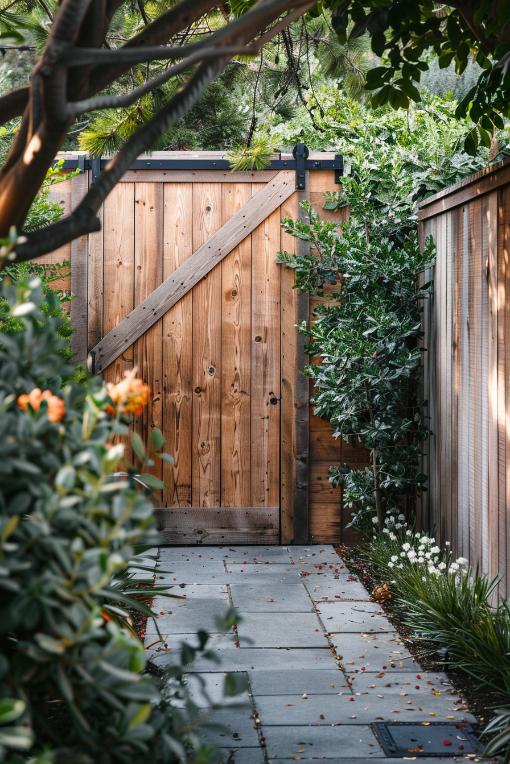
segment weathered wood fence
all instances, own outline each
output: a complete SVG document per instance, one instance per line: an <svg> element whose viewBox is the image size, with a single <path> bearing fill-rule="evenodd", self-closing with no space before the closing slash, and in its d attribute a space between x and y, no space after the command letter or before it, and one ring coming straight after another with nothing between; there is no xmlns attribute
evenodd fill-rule
<svg viewBox="0 0 510 764"><path fill-rule="evenodd" d="M290 154L276 157L268 170L230 173L225 157L219 153L161 152L139 160L108 197L101 211L101 230L44 259L55 263L70 258L74 344L79 358L88 358L107 380L118 380L126 369L136 366L151 388L151 403L137 427L145 440L152 425L163 430L167 449L175 458L175 465L164 465L158 473L167 486L160 498L160 518L167 542L288 543L344 541L341 493L328 482L328 467L339 462L358 463L365 456L333 439L328 424L314 416L308 405L309 383L301 372L305 361L302 336L297 334L296 323L309 317L313 304L293 288L293 273L275 264L276 251L305 246L282 231L281 218L299 216L299 201L306 198L320 211L324 192L338 189L339 159L328 153L312 154L299 166ZM79 155L63 155L68 167L79 166L81 173L54 187L52 194L69 210L85 192L101 162Z"/></svg>
<svg viewBox="0 0 510 764"><path fill-rule="evenodd" d="M422 203L420 214L422 236L433 236L437 247L437 260L433 272L424 275L434 279L434 294L424 307L425 396L428 400L432 436L428 445L425 469L429 472L429 490L422 505L423 523L436 530L443 541L450 540L455 550L491 576L501 575L500 593L506 597L510 590L510 162L505 161L467 179Z"/></svg>

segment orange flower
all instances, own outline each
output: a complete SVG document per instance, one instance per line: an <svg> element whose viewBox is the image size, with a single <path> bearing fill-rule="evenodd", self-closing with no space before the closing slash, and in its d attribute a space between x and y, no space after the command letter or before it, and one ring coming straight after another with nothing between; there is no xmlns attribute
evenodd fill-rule
<svg viewBox="0 0 510 764"><path fill-rule="evenodd" d="M54 423L60 422L65 413L65 405L63 400L59 397L55 395L49 390L40 391L40 388L35 388L28 394L23 394L18 397L17 402L20 409L27 411L29 404L34 411L39 411L43 401L47 402L47 412L48 419Z"/></svg>
<svg viewBox="0 0 510 764"><path fill-rule="evenodd" d="M114 416L114 413L140 415L149 401L150 389L142 380L136 377L137 368L135 368L128 372L125 372L125 378L117 384L107 383L107 392L114 405L108 405L105 410Z"/></svg>

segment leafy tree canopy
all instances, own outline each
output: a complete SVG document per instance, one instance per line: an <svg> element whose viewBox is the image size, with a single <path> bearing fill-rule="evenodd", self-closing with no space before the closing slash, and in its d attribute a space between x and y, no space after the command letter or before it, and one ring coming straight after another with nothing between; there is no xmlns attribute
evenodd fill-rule
<svg viewBox="0 0 510 764"><path fill-rule="evenodd" d="M479 142L489 147L494 129L503 127L505 117L510 116L510 3L506 0L457 0L440 4L427 0L412 2L405 0L341 0L333 3L332 23L341 41L369 34L373 52L383 60L366 74L366 87L374 93L372 101L376 107L386 103L406 109L411 101L419 101L421 97L418 85L423 73L428 70L431 52L441 68L447 68L453 63L458 74L463 73L473 59L481 68L479 78L457 106L457 116L469 116L476 124L466 137L466 149L474 155Z"/></svg>

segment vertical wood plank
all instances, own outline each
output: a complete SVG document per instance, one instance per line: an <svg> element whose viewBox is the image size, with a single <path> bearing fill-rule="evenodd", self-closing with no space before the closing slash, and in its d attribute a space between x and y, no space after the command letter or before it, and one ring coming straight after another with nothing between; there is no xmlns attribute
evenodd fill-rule
<svg viewBox="0 0 510 764"><path fill-rule="evenodd" d="M459 294L458 271L457 232L457 216L455 210L449 212L449 277L451 329L451 362L450 385L450 439L451 459L450 470L451 492L451 502L450 511L446 527L446 540L451 542L456 532L456 525L458 494L458 407L459 370L459 356L458 352L459 338Z"/></svg>
<svg viewBox="0 0 510 764"><path fill-rule="evenodd" d="M165 437L165 449L174 457L174 465L163 464L163 479L165 486L163 493L163 507L192 506L192 403L193 397L192 294L188 293L164 315L162 328L163 378L163 433ZM192 234L192 183L164 183L164 232L163 279L167 278L193 253Z"/></svg>
<svg viewBox="0 0 510 764"><path fill-rule="evenodd" d="M456 329L455 333L456 349L456 367L455 371L456 401L456 432L455 430L457 468L455 478L457 501L455 516L452 520L451 541L454 550L459 551L459 537L462 519L461 515L467 510L462 504L465 499L465 485L463 480L464 460L464 455L462 451L463 441L463 423L462 418L464 414L464 391L462 379L463 347L463 322L465 315L465 309L463 287L463 210L460 208L452 212L455 218L455 244L456 256L454 269L455 279L455 313Z"/></svg>
<svg viewBox="0 0 510 764"><path fill-rule="evenodd" d="M281 272L281 439L281 509L280 513L281 525L281 540L283 544L294 543L294 489L296 478L296 445L295 386L297 370L296 354L297 330L297 292L294 288L295 275L293 270L281 266ZM297 192L287 200L281 208L281 218L289 218L296 219L298 215L298 197ZM296 251L296 238L281 230L281 250L293 255Z"/></svg>
<svg viewBox="0 0 510 764"><path fill-rule="evenodd" d="M469 373L470 395L470 436L469 440L470 458L470 534L469 557L474 566L481 565L482 531L482 516L481 512L482 498L481 492L482 478L480 458L481 454L480 448L482 395L481 390L481 293L482 266L481 209L481 200L475 199L469 204L469 269L470 287L469 291L470 301L469 324L469 354L470 358Z"/></svg>
<svg viewBox="0 0 510 764"><path fill-rule="evenodd" d="M510 589L510 461L510 349L510 308L508 301L510 290L510 186L506 185L501 191L501 215L504 222L502 228L503 250L500 254L505 275L505 297L501 312L501 317L503 325L504 348L499 348L504 356L504 381L505 385L504 394L504 408L500 414L505 433L505 481L504 485L505 513L504 523L506 530L505 536L506 540L503 559L500 555L499 565L502 578L500 589L501 596L506 599Z"/></svg>
<svg viewBox="0 0 510 764"><path fill-rule="evenodd" d="M442 541L449 540L449 529L452 510L452 451L451 447L452 441L452 396L453 392L452 379L452 338L453 322L452 299L453 295L452 282L452 267L451 215L449 213L443 216L443 244L445 265L444 266L444 332L445 332L443 393L444 397L444 415L443 419L444 435L444 462L442 466L444 471L444 478L443 482L444 490L444 506L442 512L440 527L441 531L440 537Z"/></svg>
<svg viewBox="0 0 510 764"><path fill-rule="evenodd" d="M104 268L104 223L103 206L98 213L101 226L100 230L89 235L88 254L88 294L87 298L88 306L88 348L91 348L99 342L104 335L103 318L104 288L103 280Z"/></svg>
<svg viewBox="0 0 510 764"><path fill-rule="evenodd" d="M485 201L485 210L488 265L489 332L488 337L488 473L488 572L491 579L497 574L499 561L498 526L498 193L494 192Z"/></svg>
<svg viewBox="0 0 510 764"><path fill-rule="evenodd" d="M489 563L489 477L488 473L489 443L489 394L491 382L489 378L489 361L491 342L491 319L489 297L490 267L489 242L488 229L490 225L487 214L490 202L490 197L484 197L481 201L481 260L480 264L481 280L481 296L480 300L481 324L480 354L481 358L481 400L480 423L480 491L481 497L479 510L481 517L481 570L488 575Z"/></svg>
<svg viewBox="0 0 510 764"><path fill-rule="evenodd" d="M305 350L306 338L299 332L296 338L296 380L295 385L296 431L295 435L296 449L296 473L294 489L294 535L295 543L302 544L308 542L310 533L310 476L309 449L310 429L309 425L310 407L310 387L309 380L304 371L309 359ZM309 296L305 293L298 292L296 299L296 322L298 326L310 320ZM310 244L298 238L296 245L298 256L303 257L310 253ZM306 172L306 190L298 192L298 205L309 199L310 173ZM299 218L305 220L307 216L303 209L299 206ZM340 512L340 493L337 488L336 494L337 506ZM341 525L339 516L337 528ZM331 184L331 173L329 180Z"/></svg>
<svg viewBox="0 0 510 764"><path fill-rule="evenodd" d="M446 378L447 356L447 333L446 329L447 315L447 257L446 216L440 216L436 221L437 258L436 271L436 285L437 299L435 303L435 320L437 328L437 339L438 345L436 383L436 411L437 411L435 432L436 446L437 495L433 529L444 539L444 512L447 506L448 498L448 487L446 481L446 464L448 443L447 438L447 382Z"/></svg>
<svg viewBox="0 0 510 764"><path fill-rule="evenodd" d="M508 291L507 281L509 276L508 260L509 254L509 237L507 213L508 207L508 192L503 188L499 193L498 228L498 321L497 358L498 380L498 531L498 563L499 571L502 576L499 592L500 596L506 597L507 555L507 445L507 424L506 419L507 397L506 389L507 385L506 376L507 372L506 357L506 306Z"/></svg>
<svg viewBox="0 0 510 764"><path fill-rule="evenodd" d="M439 267L436 260L431 270L433 289L429 302L430 320L430 338L428 354L429 358L429 418L430 426L429 449L429 513L428 520L432 529L435 525L436 509L438 504L437 487L436 440L437 420L436 415L437 393L436 388L436 367L438 351L437 344L437 322L436 315L438 296L436 275ZM430 234L437 245L437 221L434 217L430 222Z"/></svg>
<svg viewBox="0 0 510 764"><path fill-rule="evenodd" d="M162 281L163 267L163 185L159 183L135 183L135 305L146 298ZM158 322L134 343L134 362L140 377L150 386L150 400L139 420L134 423L134 428L138 431L145 443L149 444L150 430L155 427L162 429L162 322ZM156 459L156 464L150 471L158 477L162 477L162 466L160 461Z"/></svg>
<svg viewBox="0 0 510 764"><path fill-rule="evenodd" d="M72 178L57 183L49 188L48 193L48 197L49 201L59 204L63 211L64 215L69 214L72 209L72 184L74 179ZM50 253L44 255L35 261L39 264L58 264L71 261L71 243L64 245ZM71 288L69 283L67 288Z"/></svg>
<svg viewBox="0 0 510 764"><path fill-rule="evenodd" d="M459 400L459 470L458 479L460 494L456 551L460 554L467 554L469 547L469 507L470 495L469 450L469 311L468 230L468 209L464 205L459 211L459 220L458 243L460 254L459 260L460 270L460 339Z"/></svg>
<svg viewBox="0 0 510 764"><path fill-rule="evenodd" d="M221 424L220 419L221 399L221 269L218 265L193 289L193 438L192 503L198 507L212 507L221 505L221 468L220 464L221 448ZM193 187L193 250L198 249L221 225L221 185L196 183Z"/></svg>
<svg viewBox="0 0 510 764"><path fill-rule="evenodd" d="M88 276L88 235L83 235L71 241L71 289L73 296L71 304L71 321L73 328L73 334L71 340L71 348L74 354L74 359L76 363L86 362L88 347L88 331L87 318L88 290L87 286ZM74 210L88 191L88 172L81 172L72 179L71 192L71 205Z"/></svg>
<svg viewBox="0 0 510 764"><path fill-rule="evenodd" d="M349 510L342 506L342 489L335 489L331 495L335 497L335 501L326 504L322 501L321 496L314 488L314 476L318 474L323 476L328 474L329 467L344 463L355 468L362 468L367 462L367 454L359 447L348 446L339 439L333 439L331 425L327 421L315 416L312 405L304 403L313 391L308 380L298 373L296 380L300 386L298 394L303 404L302 414L308 416L308 422L304 422L302 426L309 431L309 451L300 462L301 476L294 479L297 490L294 501L303 514L308 502L309 532L310 541L335 543L341 541L348 544L356 541L351 530L345 528L350 519ZM323 209L325 192L340 191L340 186L335 183L334 173L330 170L314 171L309 172L307 179L306 192L312 207L321 218L329 220L339 225L348 219L349 209L327 212ZM332 292L338 291L339 287L326 285L321 297L311 297L308 301L308 308L303 307L303 315L301 320L316 321L315 308L319 305L328 302ZM301 366L308 362L309 358L304 358L299 362ZM320 358L312 358L310 362L320 364ZM307 252L307 244L301 243L303 250ZM297 350L304 355L302 344ZM296 518L295 523L298 529L300 520ZM295 323L298 321L296 305ZM300 532L305 536L306 528ZM304 463L308 457L309 465ZM308 309L308 318L304 314ZM301 334L300 341L305 340Z"/></svg>
<svg viewBox="0 0 510 764"><path fill-rule="evenodd" d="M280 269L275 260L275 254L280 248L280 211L276 210L252 234L252 348L251 355L252 377L251 404L251 490L253 506L274 506L279 504L280 390Z"/></svg>
<svg viewBox="0 0 510 764"><path fill-rule="evenodd" d="M104 334L113 329L134 307L134 277L135 273L134 252L134 184L124 183L117 185L106 199L103 209L103 244L104 248L103 289L104 296L102 322ZM124 371L131 369L133 365L133 347L131 346L104 371L105 381L116 382L122 378Z"/></svg>
<svg viewBox="0 0 510 764"><path fill-rule="evenodd" d="M424 404L424 410L425 420L430 430L430 378L431 338L431 296L423 300L422 313L422 330L423 334L421 345L423 349L422 360L422 373L423 377L421 398ZM420 496L417 508L417 525L419 529L429 526L430 490L430 461L429 457L430 447L430 436L423 445L422 458L422 471L427 477L427 489ZM419 230L421 247L430 236L430 220L425 220ZM419 279L420 286L432 281L432 269L428 265Z"/></svg>
<svg viewBox="0 0 510 764"><path fill-rule="evenodd" d="M221 505L227 507L251 506L251 486L250 475L251 453L251 320L251 236L247 238L221 262L222 302L221 414ZM252 192L250 184L224 183L222 187L223 224L246 204Z"/></svg>

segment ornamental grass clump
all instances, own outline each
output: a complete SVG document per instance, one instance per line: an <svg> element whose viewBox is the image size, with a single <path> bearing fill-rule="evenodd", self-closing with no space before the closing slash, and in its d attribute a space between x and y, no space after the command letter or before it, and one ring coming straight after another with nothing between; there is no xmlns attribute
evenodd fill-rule
<svg viewBox="0 0 510 764"><path fill-rule="evenodd" d="M66 358L64 339L59 335L59 319L43 308L47 298L38 280L14 282L5 277L0 286L1 319L0 324L0 761L15 764L23 762L61 764L95 764L184 761L206 757L207 749L198 739L194 707L184 692L179 664L163 675L147 674L144 646L129 626L129 609L152 613L136 594L136 586L128 572L137 551L158 542L148 493L138 491L130 476L136 471L122 463L123 445L116 441L127 434L126 400L138 408L148 392L133 376L123 385L117 402L96 378L76 382ZM161 433L153 441L154 458L163 458ZM152 465L139 442L135 445L143 464ZM113 481L111 476L121 468L128 473L125 480ZM205 649L206 637L200 639L198 650ZM148 570L143 560L137 567Z"/></svg>
<svg viewBox="0 0 510 764"><path fill-rule="evenodd" d="M442 548L433 537L410 528L401 515L387 517L382 533L374 533L364 550L364 558L378 582L372 595L380 602L390 601L404 624L417 637L422 655L444 656L448 666L464 672L473 678L478 685L496 693L499 698L508 699L508 705L497 710L496 716L484 732L489 739L486 756L504 752L504 762L510 762L510 605L497 600L498 579L480 575L469 566L467 559L454 556L447 541Z"/></svg>

